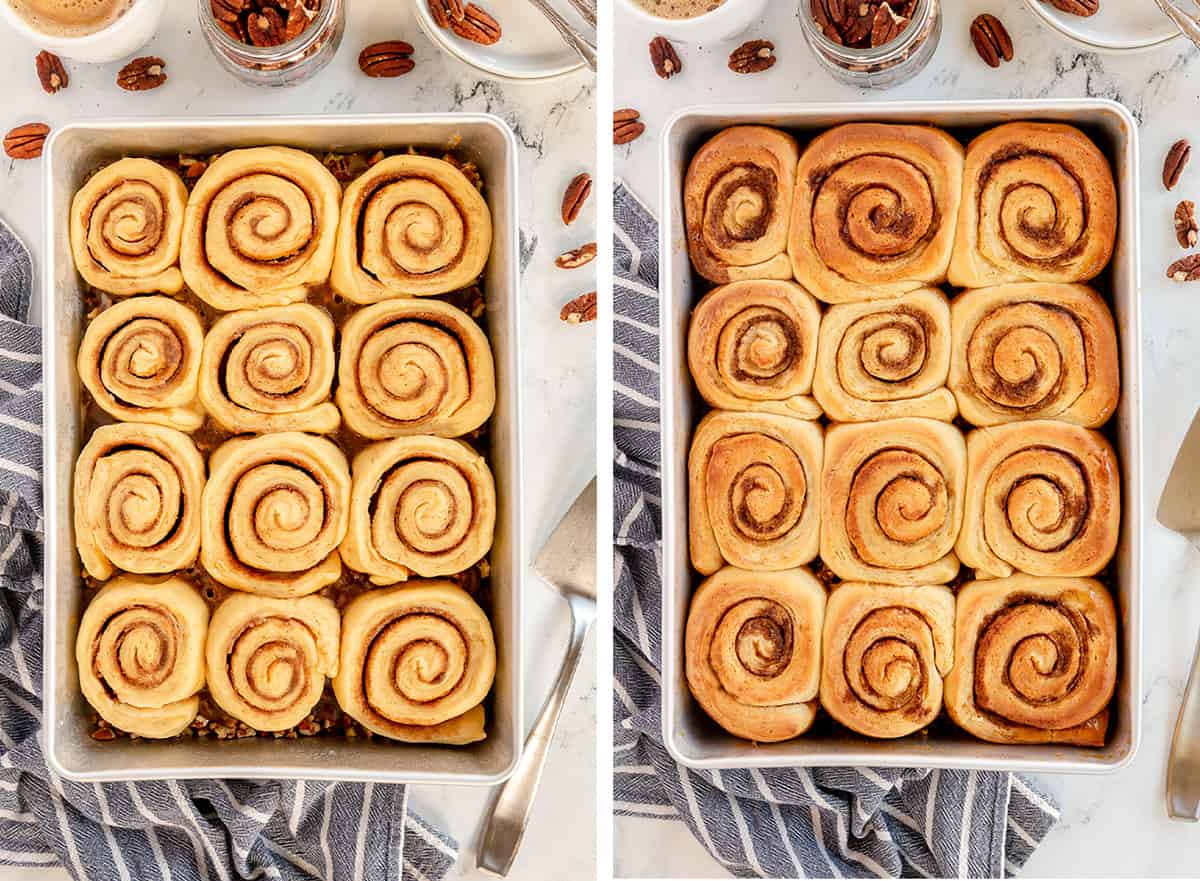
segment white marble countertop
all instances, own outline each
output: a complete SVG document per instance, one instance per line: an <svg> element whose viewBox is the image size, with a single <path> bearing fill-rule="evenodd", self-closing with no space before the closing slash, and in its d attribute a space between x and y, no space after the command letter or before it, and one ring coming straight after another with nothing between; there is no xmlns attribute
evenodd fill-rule
<svg viewBox="0 0 1200 881"><path fill-rule="evenodd" d="M832 81L810 54L795 18L795 2L777 2L768 17L744 36L771 38L780 61L767 73L739 77L725 67L733 43L678 47L684 72L665 83L653 75L646 46L653 35L617 11L615 107L636 106L648 128L640 140L617 150L615 173L652 205L657 204L657 143L661 127L675 109L695 103L746 102L886 101L903 99L1102 96L1122 101L1139 118L1142 134L1143 319L1145 427L1145 508L1151 518L1174 456L1200 402L1200 287L1173 284L1165 279L1165 267L1181 255L1171 230L1175 200L1200 196L1200 172L1194 167L1172 197L1159 183L1163 157L1174 139L1200 136L1200 54L1182 39L1157 50L1124 57L1086 53L1040 24L1022 0L946 0L942 41L930 66L913 81L891 92L865 94ZM1062 806L1063 819L1026 867L1027 876L1130 875L1195 875L1200 861L1200 826L1168 821L1164 805L1165 760L1191 657L1200 631L1200 553L1154 521L1145 526L1144 571L1143 734L1141 748L1132 766L1114 775L1091 777L1044 776L1039 779ZM621 818L614 829L615 869L621 876L725 876L681 822ZM998 15L1013 33L1016 60L998 70L987 68L975 54L968 36L969 22L982 11Z"/></svg>
<svg viewBox="0 0 1200 881"><path fill-rule="evenodd" d="M299 88L268 90L241 85L217 66L197 29L195 0L168 0L168 21L143 54L161 55L167 62L168 82L156 91L130 94L115 87L119 64L90 65L68 62L70 88L50 97L38 87L33 60L37 50L0 23L0 132L34 119L54 124L101 117L248 114L486 111L500 116L514 129L521 146L521 233L528 266L523 275L523 420L530 453L525 462L526 559L531 559L577 492L594 473L595 378L594 329L560 323L557 312L563 303L595 285L582 271L569 274L553 267L553 256L594 237L592 211L568 230L559 219L559 197L569 179L594 165L594 83L581 72L548 83L521 85L485 80L477 71L441 53L419 29L409 1L357 0L348 3L346 35L337 57L314 79ZM595 790L595 662L589 651L578 674L543 780L527 837L511 877L594 878L595 829L592 823L563 824L560 819L593 802ZM565 605L530 573L525 608L526 719L530 725L550 685L569 630ZM411 797L414 809L458 838L463 852L453 878L486 878L474 869L474 848L490 789L418 786ZM42 219L41 162L13 162L0 155L0 213L39 253ZM371 41L400 38L415 45L416 70L397 80L369 80L357 70L357 51ZM48 881L67 877L61 870L20 872L0 868L0 878Z"/></svg>

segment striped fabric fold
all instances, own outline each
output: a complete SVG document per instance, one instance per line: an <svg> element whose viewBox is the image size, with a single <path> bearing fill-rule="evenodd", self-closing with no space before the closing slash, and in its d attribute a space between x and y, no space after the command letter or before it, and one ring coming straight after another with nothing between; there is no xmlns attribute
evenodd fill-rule
<svg viewBox="0 0 1200 881"><path fill-rule="evenodd" d="M683 820L702 844L733 876L750 878L1007 877L1017 873L1059 819L1058 808L1030 780L1009 773L941 770L848 768L693 771L675 763L661 743L661 514L658 400L658 225L651 212L620 182L614 192L614 578L614 812L620 816Z"/></svg>
<svg viewBox="0 0 1200 881"><path fill-rule="evenodd" d="M101 881L222 881L257 878L293 881L389 878L405 881L441 881L457 858L457 842L410 812L405 786L304 781L155 781L124 784L85 784L66 781L48 770L40 743L42 675L41 351L39 328L20 321L28 312L33 273L29 253L0 219L0 458L0 865L43 866L62 864L74 878Z"/></svg>

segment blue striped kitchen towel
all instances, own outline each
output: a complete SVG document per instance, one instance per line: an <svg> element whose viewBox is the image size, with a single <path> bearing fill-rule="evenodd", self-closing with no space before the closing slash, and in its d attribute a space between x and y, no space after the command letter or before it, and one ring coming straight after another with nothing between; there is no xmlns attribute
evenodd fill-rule
<svg viewBox="0 0 1200 881"><path fill-rule="evenodd" d="M97 881L226 881L264 877L281 881L389 879L441 881L457 858L457 843L408 810L406 787L293 781L157 781L132 784L78 784L63 779L48 770L41 748L42 635L41 364L39 328L25 323L33 283L30 254L0 219L0 864L27 866L63 865L74 878Z"/></svg>
<svg viewBox="0 0 1200 881"><path fill-rule="evenodd" d="M614 535L615 573L614 622L614 810L618 815L683 820L712 855L737 877L1004 877L1017 873L1060 816L1056 806L1028 780L1009 773L849 768L694 771L676 764L663 746L661 728L660 515L658 389L658 225L650 211L620 183L614 195Z"/></svg>

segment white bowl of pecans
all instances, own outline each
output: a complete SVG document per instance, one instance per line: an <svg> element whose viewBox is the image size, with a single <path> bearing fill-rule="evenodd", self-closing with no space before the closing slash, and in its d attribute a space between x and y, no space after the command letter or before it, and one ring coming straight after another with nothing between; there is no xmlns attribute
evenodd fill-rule
<svg viewBox="0 0 1200 881"><path fill-rule="evenodd" d="M1079 44L1093 51L1123 52L1144 50L1160 46L1180 36L1180 31L1152 0L1025 0L1030 9L1050 27Z"/></svg>

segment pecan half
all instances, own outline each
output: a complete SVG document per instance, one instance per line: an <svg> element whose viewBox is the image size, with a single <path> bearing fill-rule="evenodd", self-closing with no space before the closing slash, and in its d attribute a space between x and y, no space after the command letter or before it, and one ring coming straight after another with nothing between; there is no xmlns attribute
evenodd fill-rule
<svg viewBox="0 0 1200 881"><path fill-rule="evenodd" d="M613 122L613 141L615 145L623 145L631 142L641 136L645 130L645 125L640 120L640 112L631 108L626 108L614 111Z"/></svg>
<svg viewBox="0 0 1200 881"><path fill-rule="evenodd" d="M569 225L577 219L592 190L592 179L585 171L572 179L564 193L561 206L561 217L564 224Z"/></svg>
<svg viewBox="0 0 1200 881"><path fill-rule="evenodd" d="M555 260L556 266L562 269L573 269L581 267L593 261L597 254L597 243L591 242L559 255Z"/></svg>
<svg viewBox="0 0 1200 881"><path fill-rule="evenodd" d="M1097 13L1100 5L1100 0L1043 0L1063 12L1083 17L1088 17Z"/></svg>
<svg viewBox="0 0 1200 881"><path fill-rule="evenodd" d="M3 140L4 151L11 159L33 159L41 156L47 136L50 130L46 124L40 123L28 123L14 128L7 133Z"/></svg>
<svg viewBox="0 0 1200 881"><path fill-rule="evenodd" d="M597 317L597 292L592 291L575 298L563 306L560 312L560 319L566 323L579 324L594 321Z"/></svg>
<svg viewBox="0 0 1200 881"><path fill-rule="evenodd" d="M462 21L466 15L462 0L428 0L428 8L437 25L441 28L446 29L450 27L452 21Z"/></svg>
<svg viewBox="0 0 1200 881"><path fill-rule="evenodd" d="M66 87L69 83L68 75L60 58L56 55L44 50L36 56L35 62L37 74L43 90L49 94L53 94Z"/></svg>
<svg viewBox="0 0 1200 881"><path fill-rule="evenodd" d="M154 56L147 56L134 59L122 68L117 75L117 84L123 89L130 91L143 91L159 87L166 81L165 62L162 58Z"/></svg>
<svg viewBox="0 0 1200 881"><path fill-rule="evenodd" d="M414 70L415 63L410 57L415 48L405 41L394 40L378 42L367 46L360 53L358 61L360 69L368 76L373 78L396 77Z"/></svg>
<svg viewBox="0 0 1200 881"><path fill-rule="evenodd" d="M1180 202L1176 208L1174 217L1177 240L1182 248L1192 248L1196 246L1200 235L1200 229L1195 214L1195 203L1189 200L1185 200Z"/></svg>
<svg viewBox="0 0 1200 881"><path fill-rule="evenodd" d="M765 40L752 40L744 43L732 52L729 58L728 66L733 71L740 74L746 74L764 71L772 67L776 62L773 42Z"/></svg>
<svg viewBox="0 0 1200 881"><path fill-rule="evenodd" d="M895 12L889 2L884 2L878 9L873 20L870 38L870 47L877 47L883 46L895 40L907 27L909 23L908 18Z"/></svg>
<svg viewBox="0 0 1200 881"><path fill-rule="evenodd" d="M1172 190L1177 184L1190 160L1191 146L1189 140L1181 139L1172 145L1165 160L1162 175L1163 186L1168 190Z"/></svg>
<svg viewBox="0 0 1200 881"><path fill-rule="evenodd" d="M649 51L653 66L657 75L661 78L668 79L682 70L682 65L676 50L668 39L662 36L657 36L649 43Z"/></svg>
<svg viewBox="0 0 1200 881"><path fill-rule="evenodd" d="M1014 56L1012 39L1002 22L992 14L982 14L975 18L970 28L970 35L975 48L980 57L992 68L999 68L1001 61L1010 62Z"/></svg>
<svg viewBox="0 0 1200 881"><path fill-rule="evenodd" d="M1177 282L1187 282L1200 281L1200 254L1192 254L1170 265L1167 271L1168 278Z"/></svg>
<svg viewBox="0 0 1200 881"><path fill-rule="evenodd" d="M266 6L249 17L246 24L249 37L252 44L259 47L272 47L280 45L287 41L287 25L281 12L274 7Z"/></svg>
<svg viewBox="0 0 1200 881"><path fill-rule="evenodd" d="M210 7L215 20L231 23L235 23L246 7L248 0L210 0Z"/></svg>
<svg viewBox="0 0 1200 881"><path fill-rule="evenodd" d="M302 0L283 0L282 5L285 17L284 41L289 42L298 37L304 32L315 17L315 11L309 10Z"/></svg>
<svg viewBox="0 0 1200 881"><path fill-rule="evenodd" d="M865 45L872 31L874 20L880 3L876 0L863 0L863 2L854 2L850 0L846 5L846 10L844 17L843 39L847 45L856 46Z"/></svg>
<svg viewBox="0 0 1200 881"><path fill-rule="evenodd" d="M464 9L463 19L450 18L449 29L461 38L483 45L492 45L498 42L503 34L500 24L484 9L473 3L469 3Z"/></svg>

